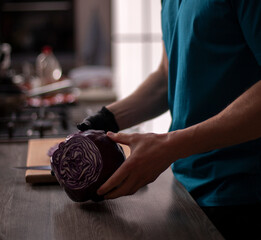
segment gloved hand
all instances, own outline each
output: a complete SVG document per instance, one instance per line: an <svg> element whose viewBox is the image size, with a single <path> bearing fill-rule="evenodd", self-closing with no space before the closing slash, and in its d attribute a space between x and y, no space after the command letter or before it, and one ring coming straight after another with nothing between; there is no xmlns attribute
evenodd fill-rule
<svg viewBox="0 0 261 240"><path fill-rule="evenodd" d="M90 129L99 130L103 130L106 132L110 131L115 132L115 133L119 131L119 128L114 116L115 115L106 108L107 107L102 107L102 109L94 115L92 116L90 116L84 119L82 123L78 124L77 127L80 131L85 131Z"/></svg>

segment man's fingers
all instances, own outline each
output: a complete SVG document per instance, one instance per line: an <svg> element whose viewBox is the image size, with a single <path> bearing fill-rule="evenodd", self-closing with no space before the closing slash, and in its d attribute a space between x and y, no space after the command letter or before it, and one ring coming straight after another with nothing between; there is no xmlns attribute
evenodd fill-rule
<svg viewBox="0 0 261 240"><path fill-rule="evenodd" d="M129 145L130 141L129 142L129 137L130 135L129 134L121 133L114 133L109 131L108 133L107 131L107 136L116 142L119 143L127 145Z"/></svg>
<svg viewBox="0 0 261 240"><path fill-rule="evenodd" d="M103 197L106 199L114 199L123 196L131 195L135 193L138 189L135 184L134 181L130 180L128 176L121 184L121 185L114 189Z"/></svg>
<svg viewBox="0 0 261 240"><path fill-rule="evenodd" d="M125 161L114 173L97 191L97 194L100 195L104 195L109 193L110 192L120 191L118 190L121 185L127 178L129 174L129 165L127 160L125 160ZM111 138L114 141L122 144L129 145L130 141L130 136L129 134L121 133L114 133L109 131L108 133L107 131L107 136Z"/></svg>
<svg viewBox="0 0 261 240"><path fill-rule="evenodd" d="M124 164L120 167L119 167L111 177L97 190L97 194L100 195L104 195L109 192L118 187L124 180L127 176L126 175L126 171L124 169Z"/></svg>
<svg viewBox="0 0 261 240"><path fill-rule="evenodd" d="M134 178L133 177L129 175L118 187L114 189L104 196L105 199L113 199L124 196L131 195L135 194L138 190L148 184L150 182L147 182L147 181Z"/></svg>

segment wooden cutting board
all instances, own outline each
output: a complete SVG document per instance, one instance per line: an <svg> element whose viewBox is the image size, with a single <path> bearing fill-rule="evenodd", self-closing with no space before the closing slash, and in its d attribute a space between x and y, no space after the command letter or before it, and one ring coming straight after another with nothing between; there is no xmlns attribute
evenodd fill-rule
<svg viewBox="0 0 261 240"><path fill-rule="evenodd" d="M33 166L50 165L50 158L47 154L50 148L58 143L62 142L65 138L54 138L50 139L46 138L47 139L33 139L29 140L28 145L27 163L26 166ZM55 177L51 175L51 171L41 170L26 170L25 175L25 179L27 183L48 183L57 182L56 178Z"/></svg>
<svg viewBox="0 0 261 240"><path fill-rule="evenodd" d="M50 165L50 158L47 154L49 149L58 143L62 142L65 138L53 138L49 139L48 138L44 139L33 139L29 140L28 144L28 148L27 161L26 166ZM52 176L50 171L42 170L26 170L25 175L25 179L27 183L53 183L57 182L56 177ZM130 151L128 147L129 146L121 145L122 146L125 153L126 157L130 155Z"/></svg>

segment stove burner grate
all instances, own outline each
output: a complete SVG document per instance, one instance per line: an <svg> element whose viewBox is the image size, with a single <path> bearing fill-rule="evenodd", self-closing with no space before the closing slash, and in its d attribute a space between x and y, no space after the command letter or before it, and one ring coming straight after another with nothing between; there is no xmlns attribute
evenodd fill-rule
<svg viewBox="0 0 261 240"><path fill-rule="evenodd" d="M77 130L75 126L72 122L69 111L70 107L66 106L57 106L55 107L42 107L38 108L30 107L25 108L18 112L14 112L8 116L0 117L0 142L22 142L27 141L32 138L46 138L61 137L65 137L73 132Z"/></svg>

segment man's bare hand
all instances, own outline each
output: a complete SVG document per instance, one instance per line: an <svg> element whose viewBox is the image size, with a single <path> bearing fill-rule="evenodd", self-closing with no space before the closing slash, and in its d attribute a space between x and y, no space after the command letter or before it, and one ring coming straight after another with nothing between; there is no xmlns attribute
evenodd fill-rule
<svg viewBox="0 0 261 240"><path fill-rule="evenodd" d="M171 160L167 153L169 152L166 144L168 139L168 134L155 134L151 133L143 134L133 133L135 134L116 133L108 132L107 134L110 138L116 142L130 146L131 154L126 160L108 180L98 189L97 193L100 195L105 195L105 199L112 199L117 198L122 196L134 194L137 190L146 185L154 181L162 172L168 168L172 161Z"/></svg>

